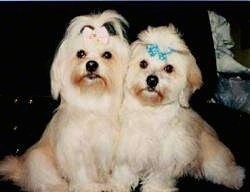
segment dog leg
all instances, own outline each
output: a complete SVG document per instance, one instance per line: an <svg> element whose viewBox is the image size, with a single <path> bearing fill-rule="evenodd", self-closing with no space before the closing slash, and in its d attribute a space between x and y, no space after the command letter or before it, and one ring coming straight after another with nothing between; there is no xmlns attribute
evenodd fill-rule
<svg viewBox="0 0 250 192"><path fill-rule="evenodd" d="M243 180L245 176L244 171L245 170L241 167L236 165L234 158L230 150L222 143L215 137L209 134L205 133L203 133L201 138L202 154L203 163L202 164L202 170L204 177L213 182L218 184L222 184L230 188L232 188L239 189L243 184Z"/></svg>
<svg viewBox="0 0 250 192"><path fill-rule="evenodd" d="M139 182L139 178L130 170L128 166L122 165L124 166L116 166L116 167L113 172L110 184L112 189L110 190L113 192L130 192L131 188L137 186L138 182Z"/></svg>
<svg viewBox="0 0 250 192"><path fill-rule="evenodd" d="M78 187L77 188L75 184L70 187L69 192L110 192L112 191L111 188L107 188L110 187L105 184L99 183L87 183L89 184L82 185Z"/></svg>
<svg viewBox="0 0 250 192"><path fill-rule="evenodd" d="M166 174L156 173L152 173L143 180L142 185L142 192L171 192L178 191L178 190L175 186L176 181L175 180L174 178L170 177L166 177Z"/></svg>
<svg viewBox="0 0 250 192"><path fill-rule="evenodd" d="M60 176L59 175L58 171L53 163L53 160L50 155L51 155L49 151L44 148L37 148L32 150L28 153L23 165L23 179L24 184L30 191L49 192L67 192L68 190L68 186L65 180Z"/></svg>
<svg viewBox="0 0 250 192"><path fill-rule="evenodd" d="M5 180L12 180L16 184L20 186L24 189L28 191L45 192L67 192L67 183L60 177L47 152L42 148L36 148L23 155L22 157L18 157L8 156L5 160L0 163L0 174L3 175Z"/></svg>
<svg viewBox="0 0 250 192"><path fill-rule="evenodd" d="M16 183L20 185L25 189L29 191L44 192L67 192L67 183L60 176L53 163L53 161L50 156L50 152L44 148L35 148L30 151L26 154L23 156L25 156L22 163L19 168L21 170L20 173L19 178L16 178Z"/></svg>
<svg viewBox="0 0 250 192"><path fill-rule="evenodd" d="M91 166L87 168L83 165L80 168L79 166L77 170L75 169L69 177L70 178L69 183L69 192L109 192L111 191L109 185L103 181L104 182L96 182L99 181L94 168L89 170L88 168L92 167Z"/></svg>

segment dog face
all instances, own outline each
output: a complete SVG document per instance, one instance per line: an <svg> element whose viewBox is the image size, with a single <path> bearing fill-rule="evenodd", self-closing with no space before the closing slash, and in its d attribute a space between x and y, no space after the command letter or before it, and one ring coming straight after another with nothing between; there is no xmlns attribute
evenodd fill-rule
<svg viewBox="0 0 250 192"><path fill-rule="evenodd" d="M53 98L57 98L60 94L62 102L67 102L74 103L81 107L84 100L88 99L88 102L111 95L118 94L122 86L122 81L125 74L129 53L129 49L128 44L123 35L125 33L121 23L128 25L127 24L126 20L120 15L113 11L106 11L101 14L95 15L80 16L73 19L67 30L64 38L55 57L51 70L51 85Z"/></svg>
<svg viewBox="0 0 250 192"><path fill-rule="evenodd" d="M190 96L196 89L200 87L202 82L200 70L199 69L194 58L185 44L185 42L181 39L173 25L154 28L150 27L138 35L139 39L133 43L131 47L132 51L132 56L126 81L126 86L130 93L144 105L163 105L175 102L177 102L184 107L188 107L188 101Z"/></svg>

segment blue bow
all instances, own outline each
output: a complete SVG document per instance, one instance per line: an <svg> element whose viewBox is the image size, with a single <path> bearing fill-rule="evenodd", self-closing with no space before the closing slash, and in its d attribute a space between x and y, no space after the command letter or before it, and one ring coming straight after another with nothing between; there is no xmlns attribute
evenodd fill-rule
<svg viewBox="0 0 250 192"><path fill-rule="evenodd" d="M165 61L167 60L167 56L174 51L173 50L173 49L168 47L165 51L161 51L158 45L156 44L150 44L146 47L148 54L152 57L157 56L158 54L158 59L162 60L160 61Z"/></svg>

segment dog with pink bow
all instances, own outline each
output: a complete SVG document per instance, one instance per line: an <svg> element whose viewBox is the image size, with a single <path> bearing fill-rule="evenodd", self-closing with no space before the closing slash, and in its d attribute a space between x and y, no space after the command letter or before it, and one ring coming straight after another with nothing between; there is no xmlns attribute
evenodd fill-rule
<svg viewBox="0 0 250 192"><path fill-rule="evenodd" d="M129 46L124 36L123 24L127 25L127 21L120 15L113 11L108 10L100 14L87 15L74 18L70 24L55 56L51 69L51 89L53 97L56 99L60 96L61 102L57 110L42 136L40 140L30 148L20 157L8 156L0 164L0 175L4 175L4 178L14 181L14 183L22 187L25 191L36 192L96 192L107 191L112 165L114 152L118 137L118 110L120 107L122 97L123 81L126 71L129 55Z"/></svg>

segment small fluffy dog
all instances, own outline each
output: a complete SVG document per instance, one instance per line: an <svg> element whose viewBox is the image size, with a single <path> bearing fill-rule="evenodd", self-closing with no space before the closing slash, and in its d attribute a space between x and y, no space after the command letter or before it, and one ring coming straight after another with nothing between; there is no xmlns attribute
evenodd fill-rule
<svg viewBox="0 0 250 192"><path fill-rule="evenodd" d="M127 68L129 53L129 46L124 36L124 30L123 26L128 24L126 20L120 15L113 11L108 10L100 14L81 16L74 18L68 28L64 38L60 45L52 65L51 72L51 80L52 94L54 98L61 97L61 103L51 122L48 125L41 139L24 154L20 157L16 157L10 156L0 163L0 174L13 181L18 185L29 191L42 192L98 192L105 191L106 183L109 179L113 158L113 152L116 145L118 133L118 110L121 104L124 78Z"/></svg>
<svg viewBox="0 0 250 192"><path fill-rule="evenodd" d="M135 187L140 179L142 182L142 192L171 192L178 189L175 187L176 179L185 174L190 174L196 177L204 177L215 183L238 189L243 185L244 169L236 164L233 156L228 148L220 142L214 130L197 114L189 108L188 103L189 98L193 92L201 86L202 82L201 74L194 58L185 43L181 38L173 25L154 28L150 27L138 35L139 39L132 44L132 54L127 76L125 82L125 96L120 113L121 130L118 148L116 155L116 163L111 182L115 192L129 192L131 185Z"/></svg>

